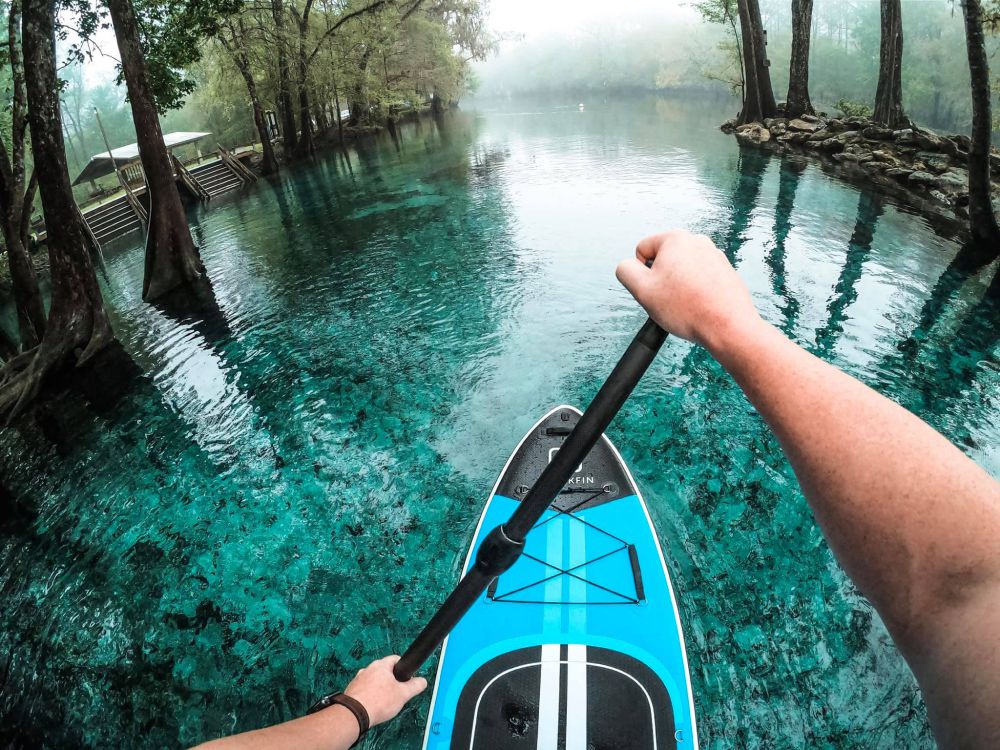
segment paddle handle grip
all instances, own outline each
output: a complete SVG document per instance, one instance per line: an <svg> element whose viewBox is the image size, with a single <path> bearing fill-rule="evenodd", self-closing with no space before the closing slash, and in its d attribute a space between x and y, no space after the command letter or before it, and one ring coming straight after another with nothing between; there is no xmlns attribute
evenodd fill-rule
<svg viewBox="0 0 1000 750"><path fill-rule="evenodd" d="M492 580L510 567L520 555L527 535L558 495L577 467L589 453L649 367L666 338L666 332L649 318L633 340L578 422L506 524L493 530L480 546L475 562L392 669L398 681L405 681L411 678L487 588Z"/></svg>

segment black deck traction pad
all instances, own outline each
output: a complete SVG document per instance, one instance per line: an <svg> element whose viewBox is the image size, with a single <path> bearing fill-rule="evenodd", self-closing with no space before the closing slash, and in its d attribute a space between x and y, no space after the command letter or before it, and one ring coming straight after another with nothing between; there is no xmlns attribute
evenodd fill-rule
<svg viewBox="0 0 1000 750"><path fill-rule="evenodd" d="M567 705L566 672L567 645L561 645L560 652L559 742L551 750L565 748L565 726L568 721L586 720L587 750L651 750L654 746L663 750L675 750L674 717L669 694L660 678L648 667L630 656L603 648L587 647L586 692L587 708L585 716L575 715L572 707ZM502 654L477 669L464 687L458 702L451 744L452 750L534 750L538 745L542 647L530 647Z"/></svg>
<svg viewBox="0 0 1000 750"><path fill-rule="evenodd" d="M553 507L562 510L573 508L582 510L637 493L607 440L601 437L566 485L563 492L553 501ZM571 409L560 409L552 414L526 438L512 458L498 485L496 494L518 500L522 499L548 463L550 451L561 447L570 431L579 420L580 415ZM594 496L582 504L583 492L594 491Z"/></svg>

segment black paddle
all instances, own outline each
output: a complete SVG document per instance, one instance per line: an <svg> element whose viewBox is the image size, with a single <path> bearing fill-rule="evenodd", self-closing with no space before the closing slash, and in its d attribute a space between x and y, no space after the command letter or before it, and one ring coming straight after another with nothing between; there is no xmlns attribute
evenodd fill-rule
<svg viewBox="0 0 1000 750"><path fill-rule="evenodd" d="M394 666L394 674L398 681L408 681L440 644L494 579L509 569L522 553L526 537L588 454L633 390L655 357L668 334L649 318L635 337L572 431L508 521L492 530L480 545L474 564Z"/></svg>

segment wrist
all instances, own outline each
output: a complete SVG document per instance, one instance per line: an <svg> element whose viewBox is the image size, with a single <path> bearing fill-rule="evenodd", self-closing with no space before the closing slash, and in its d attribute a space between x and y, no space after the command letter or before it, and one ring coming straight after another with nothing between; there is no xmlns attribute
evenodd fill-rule
<svg viewBox="0 0 1000 750"><path fill-rule="evenodd" d="M338 732L344 741L349 741L352 746L361 738L361 727L355 715L346 706L335 704L317 714L320 716L326 715L327 720L342 731Z"/></svg>
<svg viewBox="0 0 1000 750"><path fill-rule="evenodd" d="M735 318L715 323L699 334L698 341L715 359L728 368L730 363L739 358L741 352L751 348L774 329L754 311L752 315L740 318Z"/></svg>

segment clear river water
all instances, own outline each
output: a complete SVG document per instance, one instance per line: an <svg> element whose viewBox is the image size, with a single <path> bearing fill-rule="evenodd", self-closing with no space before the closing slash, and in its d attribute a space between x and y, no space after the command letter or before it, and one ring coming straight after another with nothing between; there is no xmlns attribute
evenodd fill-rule
<svg viewBox="0 0 1000 750"><path fill-rule="evenodd" d="M737 265L764 314L798 342L920 414L992 473L1000 476L1000 294L986 294L994 268L971 269L956 243L892 200L835 178L815 163L742 150L716 127L734 109L731 103L657 99L603 105L504 104L400 128L400 135L334 153L191 212L192 227L214 287L217 307L201 316L178 315L141 302L142 250L137 237L109 250L105 288L116 331L140 371L103 399L68 393L32 428L0 440L0 478L12 511L0 523L0 735L17 746L169 748L294 717L373 658L403 649L455 581L486 494L516 440L552 404L587 403L645 317L613 277L614 266L644 235L677 225L711 235ZM835 564L774 437L722 369L702 350L671 339L609 431L641 485L666 552L682 611L703 748L933 748L918 690L877 616ZM430 697L425 695L368 740L368 748L418 748Z"/></svg>

